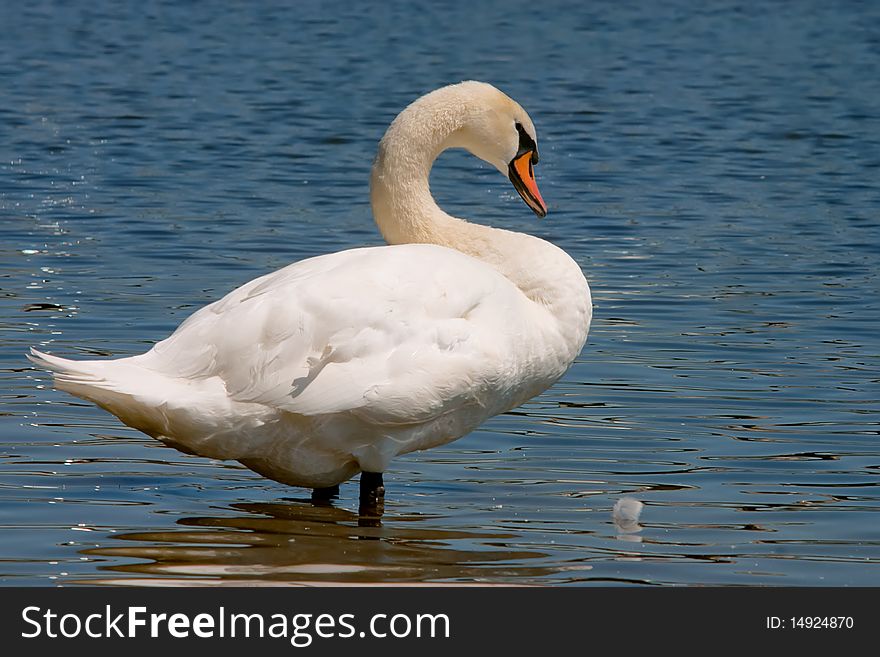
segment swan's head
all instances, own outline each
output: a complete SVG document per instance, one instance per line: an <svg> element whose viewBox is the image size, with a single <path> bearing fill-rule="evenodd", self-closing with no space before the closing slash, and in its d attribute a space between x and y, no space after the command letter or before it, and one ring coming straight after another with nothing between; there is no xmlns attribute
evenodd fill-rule
<svg viewBox="0 0 880 657"><path fill-rule="evenodd" d="M420 97L399 114L389 127L380 143L371 178L371 196L377 221L384 225L387 221L378 217L394 217L400 210L392 200L407 190L419 189L421 182L426 182L431 167L438 154L448 148L463 148L492 165L509 178L528 206L541 218L547 214L547 208L538 188L534 174L534 166L538 161L537 137L533 122L521 106L491 84L473 81L466 81L438 89ZM412 179L420 182L415 185L407 183Z"/></svg>
<svg viewBox="0 0 880 657"><path fill-rule="evenodd" d="M534 166L539 160L536 131L533 122L521 106L505 94L491 85L482 82L468 81L449 87L461 93L463 102L470 106L463 124L449 139L449 146L463 147L476 156L497 168L501 173L507 176L528 206L540 217L547 215L547 208L538 188L534 173Z"/></svg>
<svg viewBox="0 0 880 657"><path fill-rule="evenodd" d="M528 206L540 217L547 215L547 206L538 189L534 168L538 161L538 142L534 124L524 109L514 100L491 85L484 82L469 81L453 86L459 89L472 109L466 116L465 122L452 138L456 145L465 148L482 160L489 163L509 178Z"/></svg>

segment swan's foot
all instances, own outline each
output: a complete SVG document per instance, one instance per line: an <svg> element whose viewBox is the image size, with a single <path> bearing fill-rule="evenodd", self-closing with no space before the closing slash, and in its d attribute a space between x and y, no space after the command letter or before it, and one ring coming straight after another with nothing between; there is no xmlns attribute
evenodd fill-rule
<svg viewBox="0 0 880 657"><path fill-rule="evenodd" d="M384 512L384 498L385 490L382 473L362 472L360 479L359 526L376 526L380 525L380 519Z"/></svg>
<svg viewBox="0 0 880 657"><path fill-rule="evenodd" d="M340 490L338 485L322 488L316 488L312 490L311 499L312 502L318 504L324 504L328 503L333 499L338 497Z"/></svg>

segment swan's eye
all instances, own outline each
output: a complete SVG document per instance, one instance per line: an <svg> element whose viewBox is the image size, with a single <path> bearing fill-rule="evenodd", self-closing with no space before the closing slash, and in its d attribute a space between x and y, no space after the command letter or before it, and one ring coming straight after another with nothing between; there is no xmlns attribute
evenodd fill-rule
<svg viewBox="0 0 880 657"><path fill-rule="evenodd" d="M538 153L537 146L534 139L518 121L514 123L519 136L519 145L517 155L517 157L527 152L532 152L531 160L532 164L537 164L538 160Z"/></svg>

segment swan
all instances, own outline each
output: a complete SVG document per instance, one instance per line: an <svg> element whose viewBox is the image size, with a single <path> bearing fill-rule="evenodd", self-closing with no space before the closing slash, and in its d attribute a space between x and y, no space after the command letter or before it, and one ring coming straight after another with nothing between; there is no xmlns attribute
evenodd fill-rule
<svg viewBox="0 0 880 657"><path fill-rule="evenodd" d="M143 354L111 360L74 361L31 349L29 359L54 373L56 388L95 403L132 427L182 451L216 459L232 459L266 477L288 485L311 488L317 498L337 496L339 484L360 473L361 505L384 498L383 474L395 456L446 444L472 431L490 417L513 408L548 388L567 371L586 341L592 314L591 291L579 265L559 247L530 235L481 225L450 216L438 207L429 190L429 171L441 151L461 147L500 170L539 218L548 212L533 173L539 158L534 124L520 105L489 83L467 81L434 90L411 104L398 115L381 139L372 169L370 193L374 219L388 246L356 248L305 259L249 282L191 315L168 337Z"/></svg>

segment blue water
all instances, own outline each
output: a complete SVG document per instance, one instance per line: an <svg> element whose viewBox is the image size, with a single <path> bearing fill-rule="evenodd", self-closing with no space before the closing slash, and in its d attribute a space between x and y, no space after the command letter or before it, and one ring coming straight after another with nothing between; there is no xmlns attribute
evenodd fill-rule
<svg viewBox="0 0 880 657"><path fill-rule="evenodd" d="M0 3L0 414L0 582L7 584L304 582L308 581L699 585L880 585L880 459L878 403L880 203L880 4L803 2L527 3L336 3L125 3L96 0L89 3ZM587 346L564 380L539 397L447 447L400 458L387 475L386 513L380 527L358 527L356 481L345 485L334 507L312 507L305 492L270 482L239 466L182 454L158 444L89 404L52 390L50 378L23 359L28 346L76 357L132 355L165 336L193 310L248 280L300 258L381 241L369 216L368 173L378 139L397 112L421 93L467 77L493 82L523 104L536 122L543 156L536 172L551 215L539 223L499 173L463 153L445 153L431 177L435 196L453 214L538 235L563 246L581 264L594 290L595 318ZM612 522L611 508L624 495L644 502L640 531L624 531Z"/></svg>

